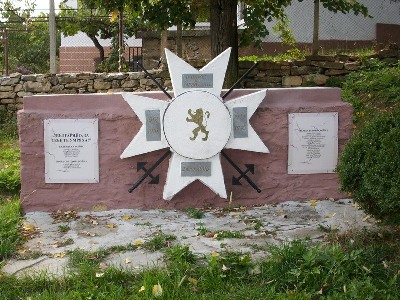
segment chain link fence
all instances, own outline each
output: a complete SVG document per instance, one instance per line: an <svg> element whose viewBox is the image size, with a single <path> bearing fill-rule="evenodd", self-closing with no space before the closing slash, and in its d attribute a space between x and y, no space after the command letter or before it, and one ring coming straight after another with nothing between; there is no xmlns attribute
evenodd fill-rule
<svg viewBox="0 0 400 300"><path fill-rule="evenodd" d="M360 2L367 6L371 17L365 17L361 15L334 13L320 6L319 42L321 54L330 49L348 49L372 47L377 44L400 43L400 1L386 0L365 0ZM111 55L111 39L104 40L100 39L97 48L89 37L82 32L72 36L60 36L58 60L58 72L63 73L92 72L99 71L100 56L99 45L103 48L106 57ZM148 69L157 68L162 64L161 37L160 32L143 32L135 38L126 38L124 57L126 63L124 71L140 71L134 62L139 61ZM289 26L294 37L300 48L311 49L313 37L313 0L309 0L301 2L294 1L286 10L290 22ZM182 57L187 61L196 66L201 66L211 58L210 49L210 31L208 23L201 23L193 30L183 31L182 38ZM263 39L263 50L252 47L240 49L239 56L251 55L276 54L285 50L281 43L278 35L273 33L273 23L267 23L270 34ZM173 51L177 51L177 31L174 27L168 30L166 46ZM12 40L2 35L3 70L6 65L4 52L8 41L8 49L13 49ZM13 61L22 56L16 54L9 58L8 66L13 65L12 71L22 71L15 68L17 67L29 69L29 66L18 66L18 62ZM32 52L31 47L26 47L23 56L35 56L39 59L46 59ZM29 45L30 31L18 33ZM63 22L59 18L58 22ZM43 53L48 51L43 49Z"/></svg>

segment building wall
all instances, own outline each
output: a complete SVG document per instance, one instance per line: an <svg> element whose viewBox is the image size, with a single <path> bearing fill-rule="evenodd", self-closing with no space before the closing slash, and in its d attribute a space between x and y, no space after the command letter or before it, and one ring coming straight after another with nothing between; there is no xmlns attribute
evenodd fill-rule
<svg viewBox="0 0 400 300"><path fill-rule="evenodd" d="M376 40L376 24L395 24L400 25L400 2L396 3L392 1L384 0L362 0L361 3L368 7L368 11L372 18L359 15L352 13L344 14L339 12L337 13L331 12L321 5L320 8L320 27L319 36L321 40L365 41L372 40ZM285 9L290 21L290 28L295 37L297 42L302 43L311 43L313 34L313 1L306 1L300 2L294 1L292 5ZM279 37L273 34L268 36L263 40L266 42L280 42ZM267 28L272 32L272 26L275 24L266 22Z"/></svg>
<svg viewBox="0 0 400 300"><path fill-rule="evenodd" d="M96 66L99 62L99 52L90 39L86 34L80 32L73 36L67 36L69 37L62 36L59 57L59 73L84 72L96 72ZM142 44L141 40L133 38L126 39L125 59L128 60L128 47L141 47ZM106 57L108 56L110 51L111 39L99 39L100 44L104 47Z"/></svg>

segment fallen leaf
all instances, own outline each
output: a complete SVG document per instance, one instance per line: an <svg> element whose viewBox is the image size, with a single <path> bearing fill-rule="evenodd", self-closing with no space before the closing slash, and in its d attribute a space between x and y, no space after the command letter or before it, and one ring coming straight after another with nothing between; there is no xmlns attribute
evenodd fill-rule
<svg viewBox="0 0 400 300"><path fill-rule="evenodd" d="M107 226L107 227L111 229L114 228L118 227L115 225L117 224L109 223L105 225Z"/></svg>
<svg viewBox="0 0 400 300"><path fill-rule="evenodd" d="M101 270L105 270L109 267L105 264L107 263L101 262L99 265L99 269Z"/></svg>
<svg viewBox="0 0 400 300"><path fill-rule="evenodd" d="M105 276L104 275L104 273L96 273L95 275L97 278Z"/></svg>
<svg viewBox="0 0 400 300"><path fill-rule="evenodd" d="M211 255L211 256L216 257L220 256L220 254L216 252L212 252Z"/></svg>
<svg viewBox="0 0 400 300"><path fill-rule="evenodd" d="M282 209L277 212L281 213L284 213L285 211Z"/></svg>
<svg viewBox="0 0 400 300"><path fill-rule="evenodd" d="M256 265L254 268L250 269L249 273L252 275L257 275L261 274L261 270L259 265Z"/></svg>
<svg viewBox="0 0 400 300"><path fill-rule="evenodd" d="M335 213L331 214L329 214L325 215L325 218L331 218L335 216L337 214Z"/></svg>
<svg viewBox="0 0 400 300"><path fill-rule="evenodd" d="M133 216L129 215L126 215L122 216L123 221L124 220L128 220L133 218Z"/></svg>
<svg viewBox="0 0 400 300"><path fill-rule="evenodd" d="M213 238L215 235L215 233L211 232L206 232L204 235L204 237L209 238Z"/></svg>
<svg viewBox="0 0 400 300"><path fill-rule="evenodd" d="M224 272L230 269L223 264L222 267L222 271L224 271Z"/></svg>
<svg viewBox="0 0 400 300"><path fill-rule="evenodd" d="M158 282L158 284L153 286L152 291L153 296L156 297L161 297L163 292L161 285Z"/></svg>
<svg viewBox="0 0 400 300"><path fill-rule="evenodd" d="M65 257L65 253L55 253L53 256L53 258L61 258Z"/></svg>
<svg viewBox="0 0 400 300"><path fill-rule="evenodd" d="M365 222L370 218L372 217L369 215L365 217L361 220L364 222Z"/></svg>
<svg viewBox="0 0 400 300"><path fill-rule="evenodd" d="M23 227L22 225L22 229L27 232L32 232L38 230L39 228L32 225L24 225Z"/></svg>
<svg viewBox="0 0 400 300"><path fill-rule="evenodd" d="M126 264L128 264L132 262L132 260L130 258L126 258L125 261Z"/></svg>
<svg viewBox="0 0 400 300"><path fill-rule="evenodd" d="M191 284L196 286L198 282L198 280L194 278L190 277L187 278L187 279Z"/></svg>
<svg viewBox="0 0 400 300"><path fill-rule="evenodd" d="M232 217L236 217L240 216L240 213L231 213L231 215Z"/></svg>
<svg viewBox="0 0 400 300"><path fill-rule="evenodd" d="M317 204L318 200L310 200L310 206L311 206L315 207Z"/></svg>
<svg viewBox="0 0 400 300"><path fill-rule="evenodd" d="M137 240L133 242L133 244L138 246L144 244L144 242L140 240Z"/></svg>
<svg viewBox="0 0 400 300"><path fill-rule="evenodd" d="M138 292L140 293L145 291L145 287L143 286L142 285Z"/></svg>

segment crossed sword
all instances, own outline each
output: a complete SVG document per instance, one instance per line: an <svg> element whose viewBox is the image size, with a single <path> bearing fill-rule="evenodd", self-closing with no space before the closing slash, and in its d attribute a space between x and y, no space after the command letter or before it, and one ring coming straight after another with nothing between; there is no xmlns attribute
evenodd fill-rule
<svg viewBox="0 0 400 300"><path fill-rule="evenodd" d="M127 192L132 193L147 177L151 178L150 184L155 184L159 183L159 175L155 176L152 175L152 171L166 159L171 154L171 150L167 150L149 169L144 168L146 163L138 162L137 167L138 170L142 169L146 172L142 176ZM234 175L231 182L235 185L241 185L240 179L243 178L259 193L261 193L261 190L247 175L248 172L254 174L254 165L246 164L247 169L244 171L236 164L232 160L224 151L221 151L222 156L229 162L240 175L237 179ZM143 71L157 86L168 98L172 100L172 96L168 93L154 77L137 61L136 65L143 70ZM226 98L235 88L259 63L255 63L247 72L242 75L222 97L222 99Z"/></svg>

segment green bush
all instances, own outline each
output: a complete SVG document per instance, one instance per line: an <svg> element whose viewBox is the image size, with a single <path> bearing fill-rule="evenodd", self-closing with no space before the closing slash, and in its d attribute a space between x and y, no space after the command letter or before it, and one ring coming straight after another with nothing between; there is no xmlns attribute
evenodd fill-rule
<svg viewBox="0 0 400 300"><path fill-rule="evenodd" d="M387 223L394 224L400 224L400 124L400 108L389 112L380 114L370 122L360 129L360 131L352 137L342 153L337 168L339 175L342 190L351 193L354 201L360 204L361 208L373 216Z"/></svg>

